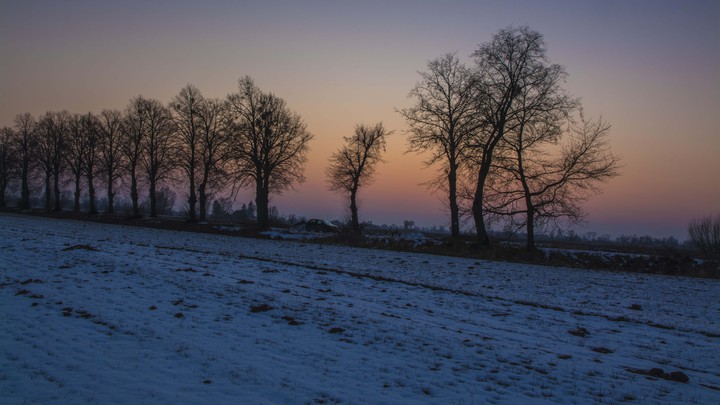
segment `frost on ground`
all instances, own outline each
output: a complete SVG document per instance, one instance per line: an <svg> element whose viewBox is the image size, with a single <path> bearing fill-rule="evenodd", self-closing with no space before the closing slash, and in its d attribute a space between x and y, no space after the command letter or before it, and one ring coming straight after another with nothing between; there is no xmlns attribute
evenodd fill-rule
<svg viewBox="0 0 720 405"><path fill-rule="evenodd" d="M578 270L268 240L248 239L6 215L0 217L0 403L353 403L720 403L720 281L713 280Z"/></svg>

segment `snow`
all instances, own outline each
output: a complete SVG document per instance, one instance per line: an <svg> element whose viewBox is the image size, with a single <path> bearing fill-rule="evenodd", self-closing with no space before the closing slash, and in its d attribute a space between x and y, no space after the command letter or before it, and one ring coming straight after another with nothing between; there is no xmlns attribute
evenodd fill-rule
<svg viewBox="0 0 720 405"><path fill-rule="evenodd" d="M1 214L0 225L0 403L633 403L719 403L720 391L720 282L715 280L579 270L353 248L291 241L265 240L106 225ZM689 382L683 383L631 372L656 368L688 375Z"/></svg>

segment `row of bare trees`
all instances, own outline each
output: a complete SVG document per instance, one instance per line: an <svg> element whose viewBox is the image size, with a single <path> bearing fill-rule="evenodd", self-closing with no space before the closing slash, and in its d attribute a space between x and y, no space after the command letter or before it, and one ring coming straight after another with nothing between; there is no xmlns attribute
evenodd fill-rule
<svg viewBox="0 0 720 405"><path fill-rule="evenodd" d="M410 93L415 105L400 111L409 126L409 150L417 152L429 152L428 166L439 166L438 175L429 184L433 189L447 193L452 237L457 238L460 233L460 219L463 212L473 218L479 245L490 244L486 223L486 219L502 219L509 228L526 228L528 250L535 248L534 235L537 227L550 224L563 217L578 222L584 215L581 205L600 183L618 175L619 158L611 152L608 143L609 125L600 119L596 121L585 119L579 100L570 96L562 86L567 75L563 67L549 62L542 34L525 27L511 27L501 30L487 43L481 44L473 54L474 67L465 66L453 52L429 62L419 81Z"/></svg>
<svg viewBox="0 0 720 405"><path fill-rule="evenodd" d="M40 177L44 183L45 209L61 210L61 192L65 180L71 180L74 192L73 211L79 211L81 197L85 192L89 201L88 213L97 213L95 188L100 183L106 187L107 211L112 214L117 190L125 184L128 188L134 216L141 216L140 191L147 188L151 218L157 216L157 200L160 187L169 184L186 188L188 221L206 220L210 198L231 182L245 186L255 185L258 227L268 227L269 198L270 192L280 192L303 180L303 170L311 136L300 116L290 110L281 98L259 89L248 76L239 80L238 90L223 100L206 98L192 85L187 85L166 106L160 101L139 96L131 100L125 110L104 110L99 114L71 114L65 111L48 113L36 119L29 113L17 115L13 126L0 130L0 205L5 206L6 191L12 180L18 180L20 187L20 209L30 209L30 185Z"/></svg>
<svg viewBox="0 0 720 405"><path fill-rule="evenodd" d="M585 119L579 100L569 95L563 87L567 74L562 66L548 62L543 36L527 27L511 27L501 30L472 54L474 66L465 66L453 52L430 61L410 95L415 105L399 111L409 125L409 151L428 153L427 166L439 166L438 175L428 183L433 189L447 193L452 238L459 238L461 217L473 218L479 245L490 244L486 221L502 220L509 229L526 229L528 249L534 249L536 228L556 223L561 217L576 221L583 219L582 203L604 182L618 174L620 159L611 152L608 143L609 125L601 120ZM140 96L132 99L124 111L105 110L100 114L72 115L65 112L49 112L36 120L28 114L17 115L14 128L2 129L0 156L0 190L4 200L4 190L14 173L21 181L21 208L29 207L29 178L38 172L44 180L46 209L60 209L61 178L69 173L74 185L74 209L79 211L81 188L85 185L90 202L89 212L95 212L95 184L97 176L107 188L108 212L112 212L117 186L127 184L134 216L140 215L140 186L148 189L151 216L156 216L158 187L176 178L186 188L188 220L205 220L210 196L230 184L255 188L258 227L268 227L269 194L280 192L304 180L303 171L311 135L300 116L290 110L283 99L259 89L248 76L239 80L238 91L221 100L205 98L198 89L189 84L167 104ZM384 151L388 132L381 123L373 126L360 125L331 158L326 173L330 189L347 195L352 231L360 233L357 191L371 181Z"/></svg>

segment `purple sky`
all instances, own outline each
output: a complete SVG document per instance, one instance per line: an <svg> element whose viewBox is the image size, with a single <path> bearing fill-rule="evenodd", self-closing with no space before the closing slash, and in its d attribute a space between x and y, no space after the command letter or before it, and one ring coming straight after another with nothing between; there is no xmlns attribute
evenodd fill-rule
<svg viewBox="0 0 720 405"><path fill-rule="evenodd" d="M685 237L688 219L720 212L720 121L720 2L716 1L268 1L12 1L0 0L0 126L11 125L14 115L27 111L37 116L48 110L93 111L123 107L138 93L167 102L187 83L195 84L207 97L222 97L235 90L237 79L247 74L262 88L285 98L290 107L302 115L315 137L306 172L307 182L272 200L283 213L332 218L343 217L342 198L327 191L324 170L329 156L358 123L382 122L394 132L376 182L362 192L361 217L377 223L399 223L410 218L420 225L447 224L439 195L430 195L422 184L435 172L422 166L422 157L406 153L405 124L395 109L411 105L407 95L427 61L453 50L464 59L501 27L526 24L545 35L550 61L564 65L570 75L566 88L582 99L587 115L611 122L613 149L624 158L622 176L611 181L587 205L589 223L578 232ZM243 202L252 199L251 189L240 194Z"/></svg>

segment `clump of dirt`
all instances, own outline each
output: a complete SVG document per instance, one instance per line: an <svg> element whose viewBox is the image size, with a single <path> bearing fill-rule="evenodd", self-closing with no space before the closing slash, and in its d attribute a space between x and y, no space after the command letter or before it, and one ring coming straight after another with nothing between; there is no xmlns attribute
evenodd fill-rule
<svg viewBox="0 0 720 405"><path fill-rule="evenodd" d="M280 319L282 319L288 322L286 323L291 326L295 326L302 325L303 323L296 320L295 319L295 318L288 316L284 316Z"/></svg>
<svg viewBox="0 0 720 405"><path fill-rule="evenodd" d="M574 330L570 330L569 333L574 336L583 337L584 337L590 333L583 327L579 327Z"/></svg>
<svg viewBox="0 0 720 405"><path fill-rule="evenodd" d="M181 268L174 271L179 272L184 272L193 273L197 273L198 271L192 268Z"/></svg>
<svg viewBox="0 0 720 405"><path fill-rule="evenodd" d="M251 308L250 309L251 313L256 313L269 311L274 309L273 307L266 304L260 304L262 305L255 306L251 306Z"/></svg>
<svg viewBox="0 0 720 405"><path fill-rule="evenodd" d="M77 244L79 245L75 245L64 248L63 251L81 250L92 251L97 251L97 249L89 245L81 244Z"/></svg>
<svg viewBox="0 0 720 405"><path fill-rule="evenodd" d="M635 369L629 368L631 369L626 369L630 372L638 374L645 375L652 378L661 378L666 380L678 382L685 383L689 382L689 377L684 373L680 371L674 371L667 374L663 369L657 368L653 368L649 370Z"/></svg>

